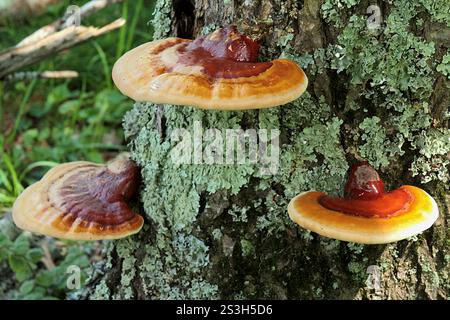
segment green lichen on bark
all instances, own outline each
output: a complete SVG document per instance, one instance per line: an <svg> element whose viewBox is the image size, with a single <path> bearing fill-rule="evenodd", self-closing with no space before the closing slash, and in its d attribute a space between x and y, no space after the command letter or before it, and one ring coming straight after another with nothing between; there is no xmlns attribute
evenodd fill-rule
<svg viewBox="0 0 450 320"><path fill-rule="evenodd" d="M176 254L180 239L186 240L185 234L196 234L197 220L201 211L201 199L203 195L225 190L228 197L238 194L242 189L248 187L251 177L258 177L258 188L263 193L268 193L265 197L244 207L235 205L227 210L234 223L246 223L245 211L258 212L256 228L272 234L278 234L291 224L286 214L287 201L301 188L337 192L341 184L347 168L343 150L339 146L339 131L342 121L336 118L327 123L329 115L329 106L310 98L303 101L296 101L284 109L290 117L282 116L278 109L248 112L203 111L189 107L169 106L157 106L150 104L137 104L125 117L125 132L130 142L132 157L141 168L144 188L141 197L147 218L155 224L156 238L154 243L146 245L140 271L140 277L148 287L143 290L149 297L168 298L189 298L214 297L217 292L217 286L204 280L198 282L195 291L190 290L180 278L180 274L187 273L186 280L197 275L201 277L203 270L208 268L209 255L204 242L198 238L189 238L193 251L198 250L198 254L204 263L196 264L186 255ZM281 127L281 121L290 121L286 126L296 130L295 123L311 123L299 135L293 134L294 144L285 146L288 150L281 156L280 165L277 174L267 176L261 173L259 164L204 165L176 164L172 162L171 152L178 142L169 138L175 128L186 128L192 133L196 121L200 121L205 128L241 128L244 122L253 124L260 128L271 129ZM251 240L240 239L242 254L247 257L253 246ZM279 184L285 188L287 197L281 197L274 192L268 191L273 184ZM169 124L162 133L155 124L159 121ZM330 179L318 179L324 172L328 172ZM297 112L299 104L305 105L304 112ZM173 269L173 275L169 275L169 269ZM231 254L234 249L234 242L231 247ZM319 108L325 109L318 113ZM274 202L274 197L280 198ZM163 119L158 119L163 114Z"/></svg>
<svg viewBox="0 0 450 320"><path fill-rule="evenodd" d="M445 0L419 0L419 2L429 13L430 14L433 21L441 22L445 23L449 28L450 26L450 2L449 2Z"/></svg>
<svg viewBox="0 0 450 320"><path fill-rule="evenodd" d="M375 114L375 116L363 118L359 125L359 130L354 130L354 139L360 141L359 152L361 156L367 158L377 167L386 167L405 153L405 149L416 150L418 154L424 154L426 146L421 141L431 139L423 137L435 136L430 126L432 118L428 104L433 90L434 77L437 75L434 62L435 44L411 32L410 23L422 9L421 4L433 13L431 2L410 3L409 1L397 0L379 30L369 31L366 26L366 18L360 15L352 15L338 37L336 44L330 45L327 49L330 67L340 73L344 72L351 77L347 88L350 92L358 91L355 101L367 115ZM443 133L439 138L433 140L433 145L447 145L441 152L434 152L427 160L420 156L410 163L410 168L414 175L420 175L423 183L433 180L448 181L445 173L448 169L448 162L445 158L450 149L448 147L448 129L442 129ZM439 167L438 174L433 173L431 168Z"/></svg>
<svg viewBox="0 0 450 320"><path fill-rule="evenodd" d="M137 290L145 298L250 298L273 297L279 298L370 297L448 297L450 289L448 276L450 255L443 228L433 238L432 252L423 251L429 240L422 234L416 240L388 246L362 246L324 238L298 228L288 217L286 207L291 198L302 191L318 190L337 195L341 194L349 161L363 157L379 168L389 188L406 183L422 182L424 188L439 200L442 212L447 213L443 200L448 192L450 139L448 127L448 109L437 112L433 103L443 92L434 90L436 76L445 77L445 43L433 43L433 29L424 35L412 25L419 15L422 24L446 23L450 15L438 11L431 0L414 3L404 0L391 0L380 29L367 30L364 1L343 0L338 2L305 0L301 9L291 2L267 1L260 8L272 8L269 48L263 52L271 56L283 55L300 62L310 78L309 90L300 99L279 108L241 112L205 111L190 107L137 103L124 119L124 128L132 156L141 168L142 182L141 199L148 228L132 239L137 245L120 242L116 245L115 259L121 263L120 282L134 290L124 289L113 297L134 298ZM170 154L180 141L171 139L177 128L183 128L192 135L197 122L204 129L279 129L281 150L278 170L270 175L262 174L258 164L174 164ZM401 281L400 289L388 288L380 295L366 288L367 268L372 265L380 265L387 287L389 278ZM156 38L167 36L171 27L171 2L158 0L154 26ZM317 34L325 37L324 27L333 35L325 44ZM98 287L101 294L107 294L108 287L103 281ZM202 27L205 32L215 28L215 23ZM426 266L419 270L411 257ZM333 22L333 26L323 26L322 19ZM246 1L245 10L257 5ZM312 30L316 37L304 38ZM269 11L261 9L264 20ZM203 141L203 150L209 141Z"/></svg>
<svg viewBox="0 0 450 320"><path fill-rule="evenodd" d="M446 76L450 79L450 51L443 56L441 63L437 66L436 70Z"/></svg>
<svg viewBox="0 0 450 320"><path fill-rule="evenodd" d="M136 258L133 254L136 249L137 243L131 238L121 240L116 243L116 250L118 258L122 260L122 267L121 272L120 285L123 289L114 296L115 299L130 299L134 298L134 295L131 284L136 274L135 266L136 262Z"/></svg>
<svg viewBox="0 0 450 320"><path fill-rule="evenodd" d="M154 28L153 39L161 39L170 35L172 22L171 18L172 8L172 1L168 0L157 0L156 3L153 17L152 24Z"/></svg>

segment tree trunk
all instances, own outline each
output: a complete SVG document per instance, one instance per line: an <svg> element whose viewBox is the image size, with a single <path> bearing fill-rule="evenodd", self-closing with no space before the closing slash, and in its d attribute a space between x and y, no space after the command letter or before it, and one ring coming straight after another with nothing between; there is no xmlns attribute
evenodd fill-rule
<svg viewBox="0 0 450 320"><path fill-rule="evenodd" d="M146 218L145 228L136 236L109 244L107 261L98 267L85 292L88 298L189 299L203 298L346 299L444 299L450 297L449 188L450 133L448 126L450 99L450 64L442 60L450 45L450 16L446 0L435 6L431 0L410 0L378 1L378 7L369 7L373 1L319 0L292 1L270 0L172 0L158 0L154 19L155 39L171 35L192 38L228 24L237 24L240 31L257 38L261 45L261 57L265 60L283 55L295 60L303 67L309 78L308 91L295 102L277 108L240 112L206 111L185 107L137 103L124 119L124 127L133 159L141 166L143 179L140 198ZM318 190L334 194L341 193L349 164L360 158L366 158L380 173L387 187L392 189L404 184L417 185L429 192L439 203L440 217L433 227L417 237L387 245L362 245L329 239L303 230L289 220L287 209L288 201L301 191ZM170 151L179 143L170 138L176 128L185 128L192 134L199 124L206 130L212 128L223 130L235 128L279 130L280 155L276 172L262 172L260 164L173 164ZM382 21L376 19L379 8Z"/></svg>

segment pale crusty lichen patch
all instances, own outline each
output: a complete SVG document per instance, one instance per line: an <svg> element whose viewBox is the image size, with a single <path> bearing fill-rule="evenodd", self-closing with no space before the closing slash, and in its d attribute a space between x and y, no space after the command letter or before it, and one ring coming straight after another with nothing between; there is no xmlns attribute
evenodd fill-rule
<svg viewBox="0 0 450 320"><path fill-rule="evenodd" d="M304 0L304 7L311 11L299 13L304 23L315 28L324 19L333 23L337 37L325 47L317 48L318 39L310 39L313 50L304 51L288 28L277 30L275 15L273 33L279 36L269 54L280 53L301 63L311 80L309 91L296 101L280 108L245 112L202 111L188 107L158 106L138 102L125 118L124 127L133 158L142 167L143 185L141 197L146 216L155 233L151 240L139 238L143 242L138 250L117 248L128 276L122 274L121 281L125 284L134 279L139 278L147 298L284 297L304 298L343 297L371 297L375 294L365 287L368 266L379 265L384 276L403 281L406 287L398 291L386 291L382 297L404 297L411 298L436 295L438 284L441 298L447 296L450 289L448 242L441 252L421 253L422 270L409 269L411 252L403 246L379 247L360 246L322 238L296 227L286 215L287 202L297 193L313 189L340 195L350 159L364 157L379 169L389 188L405 183L422 182L424 188L439 199L448 192L449 130L445 127L431 128L436 121L433 103L433 85L438 74L445 77L445 59L436 60L445 50L412 27L419 14L423 24L445 23L450 20L450 14L443 14L431 0L423 0L413 4L405 0L393 0L389 13L384 13L381 29L368 31L365 12L360 10L360 1L340 0L340 5L328 0L322 2L320 16L312 9L318 7ZM272 176L261 175L256 165L174 165L170 160L170 152L173 147L170 136L175 128L192 128L195 121L201 121L205 128L250 128L280 129L281 154L278 171ZM170 30L170 1L160 0L156 6L163 9L156 17L155 28L157 37L166 36ZM230 277L239 277L242 281L228 288L226 282L213 276L226 266ZM421 293L405 288L421 281L427 284ZM436 266L427 256L447 257L447 263ZM281 12L285 2L273 1L274 8ZM131 297L133 293L124 288L121 297ZM238 266L246 266L248 274L240 274ZM247 189L252 189L254 198L246 199ZM448 120L448 114L439 116L441 124ZM136 251L141 252L138 261L133 257ZM320 267L311 271L313 262ZM419 241L426 241L425 236L418 236Z"/></svg>

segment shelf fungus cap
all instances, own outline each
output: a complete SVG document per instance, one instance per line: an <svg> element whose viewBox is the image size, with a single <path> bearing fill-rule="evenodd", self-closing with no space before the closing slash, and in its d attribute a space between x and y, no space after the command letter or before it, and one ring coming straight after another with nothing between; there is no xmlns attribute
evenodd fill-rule
<svg viewBox="0 0 450 320"><path fill-rule="evenodd" d="M239 34L235 25L217 30L208 35L192 40L177 38L169 38L146 43L126 53L115 63L112 73L114 82L122 93L137 101L181 105L189 105L205 109L237 110L266 108L281 105L297 99L306 89L308 80L302 69L295 63L287 59L278 59L268 62L257 62L259 44L247 36Z"/></svg>
<svg viewBox="0 0 450 320"><path fill-rule="evenodd" d="M131 210L126 202L136 193L139 182L139 170L133 162L123 157L119 157L108 165L104 165L81 161L67 163L56 166L47 172L42 179L25 189L15 202L13 208L13 220L19 228L36 233L59 238L74 240L93 240L122 238L138 232L143 224L143 218Z"/></svg>
<svg viewBox="0 0 450 320"><path fill-rule="evenodd" d="M321 192L310 191L299 194L290 201L288 208L288 212L291 219L302 227L327 237L345 241L367 244L380 244L398 241L420 233L432 226L438 217L438 207L434 199L425 191L417 187L406 185L389 192L384 191L384 185L377 172L366 162L361 162L352 166L345 189L345 194L343 198L329 196Z"/></svg>

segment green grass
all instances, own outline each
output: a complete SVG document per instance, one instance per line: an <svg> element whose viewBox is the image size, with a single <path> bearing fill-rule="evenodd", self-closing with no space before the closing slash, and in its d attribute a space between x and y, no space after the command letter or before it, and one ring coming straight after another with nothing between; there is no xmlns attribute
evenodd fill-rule
<svg viewBox="0 0 450 320"><path fill-rule="evenodd" d="M132 101L120 94L114 86L111 79L111 70L114 63L124 52L141 43L151 40L152 28L146 23L150 20L153 9L153 1L136 0L113 5L87 18L82 24L100 26L108 23L121 16L127 19L127 24L122 28L29 67L24 70L77 70L80 74L80 78L69 80L35 80L26 82L4 83L0 84L0 152L7 155L15 171L22 172L31 166L21 178L24 186L41 177L48 167L32 165L44 161L55 163L78 160L87 160L101 162L109 159L124 148L123 134L121 124L123 114L131 107ZM56 5L51 6L48 13L36 19L20 24L20 28L12 24L0 27L0 50L13 45L38 28L53 21L62 15L69 4L81 5L87 1L62 1ZM0 172L8 172L6 164L3 160L0 164ZM10 197L7 204L0 201L0 206L5 207L10 204Z"/></svg>
<svg viewBox="0 0 450 320"><path fill-rule="evenodd" d="M4 165L4 169L0 169L0 210L4 211L9 209L13 204L18 195L23 191L23 186L20 181L19 176L11 161L10 157L7 154L3 154L2 161Z"/></svg>
<svg viewBox="0 0 450 320"><path fill-rule="evenodd" d="M120 17L124 17L127 21L126 25L120 29L49 58L37 64L27 67L22 71L53 70L76 70L81 75L75 79L34 80L0 84L0 222L7 217L15 200L22 190L42 177L48 169L62 162L81 160L104 162L126 149L121 124L124 113L132 107L132 101L123 95L115 88L111 79L111 70L114 63L123 53L140 44L151 40L153 31L148 22L151 18L154 5L153 1L129 0L119 4L113 5L87 18L82 24L100 26L107 24ZM63 290L61 279L53 279L57 287L47 286L36 280L37 275L45 274L44 265L33 257L26 261L27 252L23 252L23 257L19 259L8 258L10 270L16 275L15 284L8 293L3 292L0 285L0 296L23 298L32 297L49 298L64 298L67 292ZM10 22L6 25L0 25L0 50L14 45L30 33L62 16L68 6L74 4L81 5L88 1L70 1L66 0L50 7L47 13L40 17L15 25ZM64 245L52 245L50 250L58 257L55 268L65 263L67 249L73 245L64 241ZM40 250L43 238L34 236L28 242L28 250ZM3 236L3 243L11 246L24 235L17 231L15 235ZM21 259L32 266L25 272L21 271L20 264L16 263ZM4 250L4 255L13 256L14 249ZM88 252L91 245L84 245L80 252ZM2 261L0 268L8 268L8 262ZM57 276L64 271L54 272Z"/></svg>

